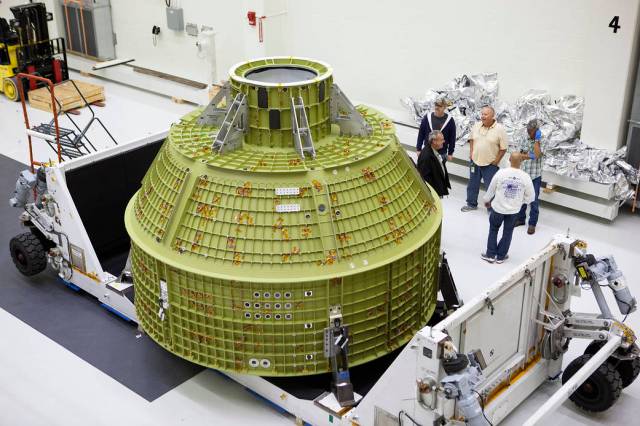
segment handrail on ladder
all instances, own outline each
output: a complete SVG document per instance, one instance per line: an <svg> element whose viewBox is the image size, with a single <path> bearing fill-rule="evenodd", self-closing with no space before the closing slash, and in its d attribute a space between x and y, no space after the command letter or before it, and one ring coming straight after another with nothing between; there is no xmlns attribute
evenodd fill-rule
<svg viewBox="0 0 640 426"><path fill-rule="evenodd" d="M26 99L23 84L22 85L23 79L34 80L44 83L49 86L51 97L52 113L53 111L56 138L58 162L62 162L62 151L60 141L60 134L58 122L58 118L56 101L54 93L54 85L50 79L35 75L23 73L20 73L16 75L21 102L23 110L25 125L27 130L30 130L30 126L26 104ZM30 169L32 173L36 173L34 166L40 166L44 164L33 160L32 140L31 135L27 134L29 147Z"/></svg>

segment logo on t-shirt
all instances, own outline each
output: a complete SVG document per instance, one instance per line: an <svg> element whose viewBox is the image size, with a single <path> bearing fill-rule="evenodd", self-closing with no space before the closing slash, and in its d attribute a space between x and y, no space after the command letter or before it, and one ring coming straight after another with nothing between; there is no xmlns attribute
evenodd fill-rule
<svg viewBox="0 0 640 426"><path fill-rule="evenodd" d="M503 187L504 197L508 199L516 199L519 195L521 191L523 186L521 181L515 177L507 178L503 183Z"/></svg>

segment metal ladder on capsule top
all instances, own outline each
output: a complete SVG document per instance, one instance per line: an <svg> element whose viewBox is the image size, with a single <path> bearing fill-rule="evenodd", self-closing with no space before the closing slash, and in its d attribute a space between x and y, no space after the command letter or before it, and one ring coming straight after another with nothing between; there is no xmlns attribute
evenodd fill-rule
<svg viewBox="0 0 640 426"><path fill-rule="evenodd" d="M292 131L295 144L295 148L302 160L304 160L306 152L315 160L316 154L303 100L301 96L291 97L291 115Z"/></svg>
<svg viewBox="0 0 640 426"><path fill-rule="evenodd" d="M232 151L240 147L242 140L242 135L244 132L246 121L243 117L243 110L246 103L246 99L244 93L238 93L230 105L212 145L211 151L221 153Z"/></svg>

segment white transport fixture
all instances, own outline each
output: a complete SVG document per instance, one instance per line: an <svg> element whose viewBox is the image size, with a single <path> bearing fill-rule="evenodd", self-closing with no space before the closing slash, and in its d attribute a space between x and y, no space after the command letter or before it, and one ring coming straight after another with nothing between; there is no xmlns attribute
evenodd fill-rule
<svg viewBox="0 0 640 426"><path fill-rule="evenodd" d="M81 289L97 298L105 308L126 319L137 322L134 304L133 281L126 267L130 245L129 238L124 227L124 210L131 196L139 189L142 179L168 132L162 132L128 144L116 146L103 151L58 163L51 162L40 166L35 172L28 168L20 174L11 204L24 210L19 218L27 230L10 241L10 251L15 265L25 276L34 275L44 270L48 264L56 270L60 279L73 290Z"/></svg>

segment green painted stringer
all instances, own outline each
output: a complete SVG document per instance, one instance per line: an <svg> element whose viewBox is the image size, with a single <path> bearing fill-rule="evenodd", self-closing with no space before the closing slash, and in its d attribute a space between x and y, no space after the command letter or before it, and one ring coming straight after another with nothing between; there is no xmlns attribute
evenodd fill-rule
<svg viewBox="0 0 640 426"><path fill-rule="evenodd" d="M198 126L195 121L202 110L193 111L172 127L168 138L145 177L142 186L128 205L124 221L132 241L132 260L138 318L145 331L163 347L194 362L216 369L260 375L305 375L330 371L330 365L323 355L323 330L328 324L329 306L341 304L345 324L350 325L350 365L357 365L381 356L405 344L427 321L435 310L442 212L440 201L422 180L398 142L392 123L377 111L360 105L358 109L374 132L366 137L340 136L337 126L315 143L317 155L315 160L299 158L293 147L263 145L245 142L240 149L221 155L209 151L216 128ZM166 283L169 305L162 318L158 315L161 287Z"/></svg>

